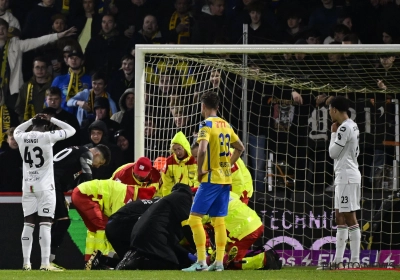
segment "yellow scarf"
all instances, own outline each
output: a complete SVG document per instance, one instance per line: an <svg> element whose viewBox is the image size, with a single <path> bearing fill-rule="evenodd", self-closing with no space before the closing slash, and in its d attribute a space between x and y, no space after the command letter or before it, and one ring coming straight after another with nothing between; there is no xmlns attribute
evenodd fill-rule
<svg viewBox="0 0 400 280"><path fill-rule="evenodd" d="M70 6L70 0L63 0L62 3L62 13L67 15L69 14Z"/></svg>
<svg viewBox="0 0 400 280"><path fill-rule="evenodd" d="M30 119L34 116L36 115L33 103L33 90L34 86L31 80L28 84L27 90L26 103L24 115L24 121L26 121Z"/></svg>
<svg viewBox="0 0 400 280"><path fill-rule="evenodd" d="M94 112L94 104L95 96L93 88L92 90L90 90L88 102L88 106L91 108L91 112ZM106 92L104 92L99 96L97 97L104 97L108 99L108 96ZM111 112L111 108L109 111Z"/></svg>
<svg viewBox="0 0 400 280"><path fill-rule="evenodd" d="M175 11L171 17L170 20L169 26L169 30L174 30L176 27L178 22L179 16L179 14ZM182 37L185 37L185 39L189 38L190 34L188 31L186 31L178 34L178 39L177 43L180 44L181 42ZM183 18L182 18L180 22L189 21L189 17L188 15Z"/></svg>
<svg viewBox="0 0 400 280"><path fill-rule="evenodd" d="M66 99L67 101L71 98L73 97L79 92L83 90L83 86L81 81L81 77L85 74L85 70L83 67L78 74L74 73L70 67L69 69L70 79L67 91L67 95Z"/></svg>
<svg viewBox="0 0 400 280"><path fill-rule="evenodd" d="M0 138L0 144L4 139L4 137L7 131L10 127L10 117L9 112L6 105L2 105L0 108L1 123Z"/></svg>
<svg viewBox="0 0 400 280"><path fill-rule="evenodd" d="M4 140L5 133L10 127L10 122L11 124L9 112L7 106L3 103L5 103L5 94L7 91L3 89L7 87L8 87L7 67L8 59L8 51L9 41L8 39L3 49L3 58L1 66L1 71L0 75L1 77L0 90L2 91L0 94L3 96L0 96L0 118L1 116L0 125L0 142Z"/></svg>

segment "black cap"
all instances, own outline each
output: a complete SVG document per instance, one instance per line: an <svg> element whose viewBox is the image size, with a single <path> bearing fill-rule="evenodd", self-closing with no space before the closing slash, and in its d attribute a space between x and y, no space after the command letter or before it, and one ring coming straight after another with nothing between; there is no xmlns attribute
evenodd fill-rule
<svg viewBox="0 0 400 280"><path fill-rule="evenodd" d="M120 136L122 136L126 138L126 139L130 139L130 135L128 134L130 134L127 130L123 129L120 130L119 129L116 133L115 131L114 138L116 139Z"/></svg>
<svg viewBox="0 0 400 280"><path fill-rule="evenodd" d="M82 59L84 59L84 55L81 51L77 50L72 50L68 55L68 57L71 57L76 56Z"/></svg>

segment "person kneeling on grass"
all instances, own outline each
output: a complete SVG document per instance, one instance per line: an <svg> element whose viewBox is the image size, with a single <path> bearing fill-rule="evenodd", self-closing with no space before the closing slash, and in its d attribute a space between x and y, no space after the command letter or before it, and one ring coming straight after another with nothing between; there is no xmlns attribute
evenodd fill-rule
<svg viewBox="0 0 400 280"><path fill-rule="evenodd" d="M172 192L167 196L162 198L153 204L138 220L132 229L130 245L130 250L116 268L118 270L169 270L178 269L189 265L196 260L192 254L178 243L185 237L181 226L186 224L188 219L192 203L192 192L190 186L179 183L172 188Z"/></svg>
<svg viewBox="0 0 400 280"><path fill-rule="evenodd" d="M144 212L152 206L158 199L144 200L138 199L127 204L122 207L115 213L109 217L105 230L105 232L107 239L114 249L117 255L122 257L116 261L114 258L110 258L102 254L101 250L95 250L85 266L85 270L93 270L106 269L111 267L114 268L130 249L130 245L131 233L134 226Z"/></svg>
<svg viewBox="0 0 400 280"><path fill-rule="evenodd" d="M127 203L137 199L139 191L137 187L128 185L109 179L107 180L94 180L83 183L74 189L72 196L72 202L78 212L81 216L88 230L86 241L85 257L85 261L88 261L93 251L98 250L105 254L113 253L115 252L105 236L105 228L109 217L116 212Z"/></svg>

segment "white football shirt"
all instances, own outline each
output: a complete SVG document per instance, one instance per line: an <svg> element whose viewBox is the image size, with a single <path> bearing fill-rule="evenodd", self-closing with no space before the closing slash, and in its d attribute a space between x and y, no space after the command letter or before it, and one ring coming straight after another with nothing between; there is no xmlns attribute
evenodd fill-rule
<svg viewBox="0 0 400 280"><path fill-rule="evenodd" d="M356 183L361 184L361 174L358 168L357 158L359 154L359 130L357 125L352 119L347 119L339 126L337 132L331 134L331 139L329 149L330 158L334 159L335 184L347 184Z"/></svg>
<svg viewBox="0 0 400 280"><path fill-rule="evenodd" d="M24 132L32 123L31 119L15 128L14 137L18 145L23 161L23 192L34 192L54 189L53 153L52 148L57 141L66 139L75 133L75 129L71 126L63 122L53 118L51 118L51 122L60 127L62 130L57 130L45 132L40 132L36 131Z"/></svg>

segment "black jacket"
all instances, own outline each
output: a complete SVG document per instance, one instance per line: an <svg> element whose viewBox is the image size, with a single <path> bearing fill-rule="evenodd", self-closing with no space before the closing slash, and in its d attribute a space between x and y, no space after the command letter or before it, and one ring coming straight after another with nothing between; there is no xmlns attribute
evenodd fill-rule
<svg viewBox="0 0 400 280"><path fill-rule="evenodd" d="M12 149L6 144L6 148L4 148L4 152L0 153L0 191L21 192L22 188L22 160L21 155L19 149Z"/></svg>
<svg viewBox="0 0 400 280"><path fill-rule="evenodd" d="M182 222L188 219L192 203L192 193L189 186L179 183L174 186L170 195L162 198L144 213L133 228L131 239L131 247L136 249L140 253L145 255L149 258L161 259L175 264L179 264L177 253L180 249L179 241L183 238L182 226Z"/></svg>

